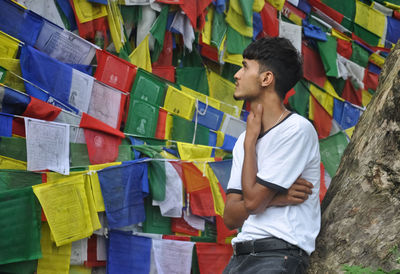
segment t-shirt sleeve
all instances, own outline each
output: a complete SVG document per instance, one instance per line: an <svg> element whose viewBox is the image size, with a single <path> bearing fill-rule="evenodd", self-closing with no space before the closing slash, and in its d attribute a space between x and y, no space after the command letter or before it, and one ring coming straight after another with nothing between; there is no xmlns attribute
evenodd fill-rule
<svg viewBox="0 0 400 274"><path fill-rule="evenodd" d="M229 181L227 187L227 194L231 193L235 193L242 194L241 177L242 173L243 157L243 143L240 137L239 137L235 145L232 153L233 155L231 172Z"/></svg>
<svg viewBox="0 0 400 274"><path fill-rule="evenodd" d="M311 154L315 149L315 146L318 146L316 137L311 125L301 125L299 126L294 126L289 129L272 145L260 150L257 157L262 157L258 167L257 182L265 186L280 192L286 191L302 173L306 166L310 158Z"/></svg>

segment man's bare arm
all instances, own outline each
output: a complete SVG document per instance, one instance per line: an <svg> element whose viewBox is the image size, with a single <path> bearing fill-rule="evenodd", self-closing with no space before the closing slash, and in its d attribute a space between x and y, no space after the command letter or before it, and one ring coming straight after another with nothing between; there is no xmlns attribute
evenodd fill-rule
<svg viewBox="0 0 400 274"><path fill-rule="evenodd" d="M243 225L244 221L248 218L249 214L246 209L244 205L243 194L231 193L227 195L223 219L225 224L228 228L232 230L233 229L239 228Z"/></svg>

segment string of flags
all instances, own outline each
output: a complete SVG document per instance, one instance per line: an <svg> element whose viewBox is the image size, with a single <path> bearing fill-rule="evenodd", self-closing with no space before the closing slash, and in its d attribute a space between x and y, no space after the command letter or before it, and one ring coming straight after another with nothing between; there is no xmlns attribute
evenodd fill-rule
<svg viewBox="0 0 400 274"><path fill-rule="evenodd" d="M226 189L231 167L231 152L238 136L245 130L249 105L232 97L235 88L233 76L242 65L242 52L246 46L259 37L276 36L288 38L303 55L304 73L302 80L289 92L284 102L287 107L312 121L320 139L321 165L321 201L337 169L342 155L358 121L378 86L379 73L390 50L400 37L400 0L360 0L213 0L81 0L27 1L0 0L0 150L0 214L1 218L0 251L0 272L13 273L177 273L221 273L232 254L230 240L238 231L226 229L222 219Z"/></svg>

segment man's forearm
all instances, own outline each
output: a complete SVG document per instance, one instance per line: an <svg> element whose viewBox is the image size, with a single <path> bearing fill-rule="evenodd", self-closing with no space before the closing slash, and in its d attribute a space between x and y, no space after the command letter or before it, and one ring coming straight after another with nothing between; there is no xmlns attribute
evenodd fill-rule
<svg viewBox="0 0 400 274"><path fill-rule="evenodd" d="M244 205L244 201L242 200L235 200L237 201L232 201L227 203L225 209L223 218L224 220L225 225L230 229L234 229L239 228L243 225L244 221L248 218L249 214L246 209Z"/></svg>

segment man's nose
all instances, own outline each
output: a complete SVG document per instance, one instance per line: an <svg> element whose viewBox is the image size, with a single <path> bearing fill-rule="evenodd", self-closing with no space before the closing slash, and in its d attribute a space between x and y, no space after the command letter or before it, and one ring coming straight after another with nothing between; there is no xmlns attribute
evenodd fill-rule
<svg viewBox="0 0 400 274"><path fill-rule="evenodd" d="M236 80L238 80L240 76L242 69L242 67L240 70L235 73L234 78Z"/></svg>

